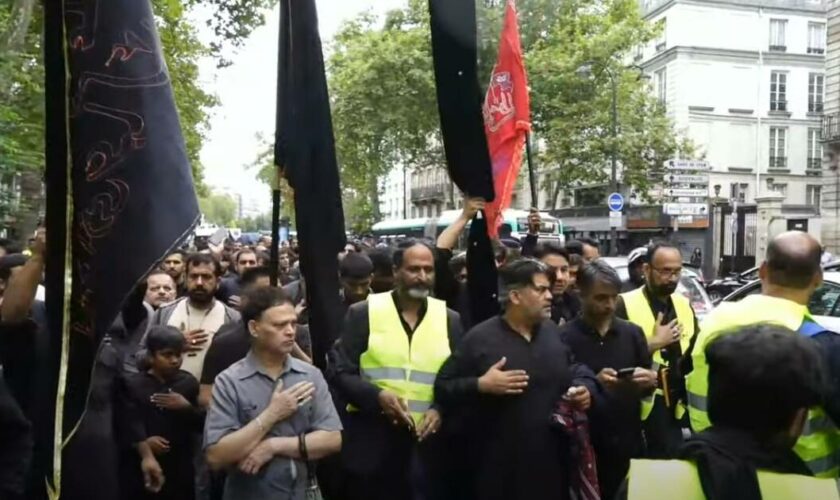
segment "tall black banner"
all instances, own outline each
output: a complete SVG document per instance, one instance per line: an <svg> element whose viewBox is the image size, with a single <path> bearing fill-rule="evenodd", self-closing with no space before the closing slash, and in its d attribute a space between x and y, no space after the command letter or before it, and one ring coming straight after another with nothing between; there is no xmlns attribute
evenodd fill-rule
<svg viewBox="0 0 840 500"><path fill-rule="evenodd" d="M474 0L429 0L433 56L439 112L449 174L461 191L472 197L480 197L493 202L495 195L491 161L485 131L482 110L483 97L477 75L477 38L476 9ZM469 236L468 256L470 305L473 323L477 324L498 313L498 290L497 275L491 244L486 229L486 220L474 219Z"/></svg>
<svg viewBox="0 0 840 500"><path fill-rule="evenodd" d="M47 31L57 28L64 36L47 35L44 55L47 66L48 156L46 175L48 188L47 228L48 232L47 303L51 347L59 364L54 412L56 436L50 428L38 433L39 439L49 439L58 451L71 439L85 409L95 355L103 335L118 314L126 297L160 259L186 239L200 215L169 77L149 0L46 0L45 9ZM55 497L60 489L61 453L56 453L44 472ZM61 498L73 498L70 490ZM65 79L66 87L57 82Z"/></svg>
<svg viewBox="0 0 840 500"><path fill-rule="evenodd" d="M343 208L323 55L314 0L281 0L281 20L279 44L277 119L275 143L275 164L280 168L294 190L294 197L301 269L306 286L315 365L324 368L326 353L338 336L341 319L337 313L340 309L337 254L346 243Z"/></svg>

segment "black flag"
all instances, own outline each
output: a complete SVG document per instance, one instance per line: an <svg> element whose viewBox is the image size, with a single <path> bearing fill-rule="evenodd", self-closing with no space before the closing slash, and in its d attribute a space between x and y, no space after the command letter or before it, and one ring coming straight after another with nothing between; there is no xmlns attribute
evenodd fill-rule
<svg viewBox="0 0 840 500"><path fill-rule="evenodd" d="M322 49L314 0L281 0L278 77L277 124L275 143L275 164L281 169L293 188L301 270L305 280L315 362L318 367L324 368L325 355L337 337L341 319L336 313L340 308L337 255L346 242L340 184Z"/></svg>
<svg viewBox="0 0 840 500"><path fill-rule="evenodd" d="M470 197L480 197L491 202L495 197L491 163L482 114L483 97L477 77L477 34L475 0L429 0L433 53L439 111L448 168L451 178L460 189ZM470 304L473 324L477 324L498 313L497 274L485 220L474 219L469 235L468 262Z"/></svg>
<svg viewBox="0 0 840 500"><path fill-rule="evenodd" d="M45 58L47 74L47 227L48 231L47 292L48 323L54 360L60 361L54 411L57 435L53 435L52 426L38 430L38 439L48 439L55 449L62 449L72 437L85 408L96 351L103 336L120 311L125 298L146 275L169 251L183 242L199 219L199 210L168 73L155 26L155 20L149 0L49 0L45 2L46 28ZM42 465L54 497L59 491L62 466L60 453ZM77 473L67 470L71 464L65 464L64 477ZM74 498L74 492L67 491L63 498ZM89 471L93 482L98 471Z"/></svg>

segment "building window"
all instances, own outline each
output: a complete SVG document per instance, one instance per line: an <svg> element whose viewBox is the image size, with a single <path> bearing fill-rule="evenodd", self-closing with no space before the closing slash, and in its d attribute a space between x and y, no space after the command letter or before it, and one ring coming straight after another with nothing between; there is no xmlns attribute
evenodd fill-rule
<svg viewBox="0 0 840 500"><path fill-rule="evenodd" d="M769 190L772 192L780 194L786 197L787 195L787 184L785 183L773 183L769 185Z"/></svg>
<svg viewBox="0 0 840 500"><path fill-rule="evenodd" d="M770 111L787 111L786 90L786 83L787 73L775 71L771 73L771 80L770 89L771 93L770 98Z"/></svg>
<svg viewBox="0 0 840 500"><path fill-rule="evenodd" d="M824 75L819 73L809 73L809 87L808 91L809 99L809 112L814 113L822 113L824 104Z"/></svg>
<svg viewBox="0 0 840 500"><path fill-rule="evenodd" d="M657 52L661 52L666 48L667 44L666 32L667 26L667 22L666 18L661 18L657 23L657 29L661 30L659 35L655 43L655 47Z"/></svg>
<svg viewBox="0 0 840 500"><path fill-rule="evenodd" d="M770 19L770 37L769 50L771 51L786 52L786 32L787 20L775 19Z"/></svg>
<svg viewBox="0 0 840 500"><path fill-rule="evenodd" d="M644 48L645 48L643 44L639 44L635 49L634 60L637 62L642 60L644 56Z"/></svg>
<svg viewBox="0 0 840 500"><path fill-rule="evenodd" d="M809 22L808 27L808 46L807 50L808 54L824 54L826 46L826 25L823 23Z"/></svg>
<svg viewBox="0 0 840 500"><path fill-rule="evenodd" d="M783 169L787 167L787 143L786 138L787 128L771 127L770 130L769 144L770 142L769 168L774 169Z"/></svg>
<svg viewBox="0 0 840 500"><path fill-rule="evenodd" d="M748 183L734 183L730 185L730 199L735 200L740 203L745 203L746 201L749 187Z"/></svg>
<svg viewBox="0 0 840 500"><path fill-rule="evenodd" d="M808 143L807 145L808 149L807 170L821 170L822 166L823 150L823 146L820 140L820 129L810 128L808 131Z"/></svg>
<svg viewBox="0 0 840 500"><path fill-rule="evenodd" d="M806 185L806 204L814 207L818 209L821 208L821 185Z"/></svg>
<svg viewBox="0 0 840 500"><path fill-rule="evenodd" d="M654 77L656 86L656 95L658 100L661 105L665 106L667 101L667 67L659 70L654 73Z"/></svg>

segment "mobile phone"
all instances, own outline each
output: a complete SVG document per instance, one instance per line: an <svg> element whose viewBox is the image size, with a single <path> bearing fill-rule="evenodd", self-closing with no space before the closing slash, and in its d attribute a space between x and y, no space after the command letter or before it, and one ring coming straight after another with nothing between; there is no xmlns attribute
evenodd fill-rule
<svg viewBox="0 0 840 500"><path fill-rule="evenodd" d="M629 368L625 368L618 370L617 375L618 379L623 379L632 378L635 371L635 367L631 367Z"/></svg>

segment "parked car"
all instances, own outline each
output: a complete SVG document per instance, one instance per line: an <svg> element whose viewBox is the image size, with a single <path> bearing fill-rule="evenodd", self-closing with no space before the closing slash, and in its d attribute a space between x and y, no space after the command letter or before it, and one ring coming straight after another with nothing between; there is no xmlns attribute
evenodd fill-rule
<svg viewBox="0 0 840 500"><path fill-rule="evenodd" d="M830 271L824 273L824 281L822 286L815 291L809 302L809 310L819 324L834 331L840 332L840 272ZM750 295L761 293L761 282L757 280L742 287L725 297L721 302L737 302Z"/></svg>
<svg viewBox="0 0 840 500"><path fill-rule="evenodd" d="M714 308L713 303L703 286L699 274L689 268L684 267L677 290L689 299L689 300L699 322ZM629 274L627 261L627 257L608 257L603 259L614 268L623 282L629 281Z"/></svg>
<svg viewBox="0 0 840 500"><path fill-rule="evenodd" d="M741 273L733 273L723 278L716 279L706 285L706 291L715 305L722 299L744 286L758 279L758 266Z"/></svg>

